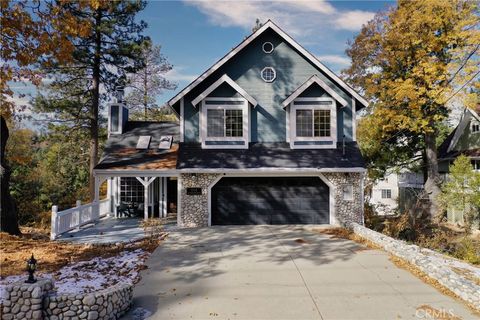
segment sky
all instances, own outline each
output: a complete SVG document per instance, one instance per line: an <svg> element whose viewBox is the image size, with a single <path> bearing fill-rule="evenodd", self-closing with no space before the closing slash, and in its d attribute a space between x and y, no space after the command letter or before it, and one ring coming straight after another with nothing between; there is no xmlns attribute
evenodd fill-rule
<svg viewBox="0 0 480 320"><path fill-rule="evenodd" d="M145 10L138 15L138 19L147 22L148 26L144 33L150 37L155 44L161 45L163 53L173 65L173 70L167 74L167 78L179 84L176 90L165 92L157 98L159 104L163 104L186 86L250 34L257 18L261 21L272 20L304 47L319 58L324 64L337 73L349 65L350 61L345 54L348 40L353 40L360 30L361 26L373 17L375 13L395 4L391 1L328 1L324 0L314 1L291 0L273 1L216 1L212 0L196 1L187 0L183 1L149 1ZM30 85L16 83L12 87L17 94L14 99L19 103L28 105L29 95L35 95L36 90ZM18 94L28 94L21 99Z"/></svg>

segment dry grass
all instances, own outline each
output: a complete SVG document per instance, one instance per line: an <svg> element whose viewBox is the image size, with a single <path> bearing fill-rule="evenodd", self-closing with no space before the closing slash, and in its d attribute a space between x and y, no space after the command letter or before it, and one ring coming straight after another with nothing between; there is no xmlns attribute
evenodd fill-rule
<svg viewBox="0 0 480 320"><path fill-rule="evenodd" d="M73 262L89 260L95 257L111 257L117 255L121 252L135 250L140 248L147 251L152 252L164 238L165 233L155 241L138 241L130 244L106 245L86 245L74 244L58 241L50 241L48 233L39 229L28 228L22 228L22 236L12 236L5 233L0 233L0 277L25 273L26 262L30 257L32 253L38 261L38 272L54 272L66 265Z"/></svg>
<svg viewBox="0 0 480 320"><path fill-rule="evenodd" d="M453 292L441 284L436 280L432 278L422 271L416 266L412 264L407 261L395 256L390 255L389 260L391 261L398 267L408 271L414 275L425 283L433 287L443 294L451 297L462 303L466 304L471 310L476 315L480 316L480 311L470 304L463 300L457 295ZM454 317L452 318L437 318L440 319L453 319L451 320L458 319Z"/></svg>
<svg viewBox="0 0 480 320"><path fill-rule="evenodd" d="M323 234L328 235L332 238L339 239L344 239L351 240L357 243L364 245L368 249L381 249L379 246L368 240L364 238L359 236L352 231L345 228L338 227L334 228L326 228L316 229L313 231Z"/></svg>

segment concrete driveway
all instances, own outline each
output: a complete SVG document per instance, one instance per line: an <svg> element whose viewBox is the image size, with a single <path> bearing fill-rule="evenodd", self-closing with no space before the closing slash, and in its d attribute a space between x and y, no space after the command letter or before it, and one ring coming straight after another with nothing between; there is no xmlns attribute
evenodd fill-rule
<svg viewBox="0 0 480 320"><path fill-rule="evenodd" d="M388 255L381 251L368 249L349 240L338 239L311 231L313 227L285 226L228 226L176 231L154 252L148 262L148 269L142 272L142 280L135 288L133 309L137 315L143 308L151 313L150 319L383 319L479 319L461 303L441 293L404 270L398 268L389 261ZM135 318L131 312L126 318Z"/></svg>

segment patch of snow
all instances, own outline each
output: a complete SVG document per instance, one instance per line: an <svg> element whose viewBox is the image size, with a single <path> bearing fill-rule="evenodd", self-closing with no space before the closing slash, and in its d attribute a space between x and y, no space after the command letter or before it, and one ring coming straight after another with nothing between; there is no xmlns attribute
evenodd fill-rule
<svg viewBox="0 0 480 320"><path fill-rule="evenodd" d="M73 263L62 268L58 272L52 273L38 273L36 276L40 278L50 278L54 280L56 292L60 294L74 294L91 292L107 288L119 283L136 283L139 279L139 272L143 267L145 260L149 257L150 253L141 249L137 249L133 251L123 251L119 255L108 258L97 257L90 260ZM20 276L10 276L0 280L0 300L3 301L5 294L5 286L12 283L27 278L26 274Z"/></svg>

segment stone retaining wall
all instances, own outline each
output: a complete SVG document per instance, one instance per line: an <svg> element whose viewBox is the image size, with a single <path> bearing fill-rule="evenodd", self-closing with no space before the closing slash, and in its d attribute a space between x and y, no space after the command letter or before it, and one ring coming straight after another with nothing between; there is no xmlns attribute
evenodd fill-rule
<svg viewBox="0 0 480 320"><path fill-rule="evenodd" d="M215 180L224 175L219 173L203 174L196 174L182 173L179 182L181 186L180 203L180 211L179 224L184 227L203 227L208 226L209 221L208 204L208 188ZM337 173L322 173L323 177L334 187L334 193L333 198L336 224L344 225L350 222L355 222L363 224L363 189L362 187L363 173ZM353 198L350 200L344 200L343 195L344 186L353 186ZM186 188L201 188L201 194L197 195L187 195Z"/></svg>
<svg viewBox="0 0 480 320"><path fill-rule="evenodd" d="M118 319L130 308L133 295L133 284L121 284L93 293L75 294L56 294L53 290L54 287L51 280L46 279L42 279L33 284L26 284L22 282L15 283L6 287L6 295L1 307L1 320L30 319L49 319L53 320L66 319L84 319L89 320Z"/></svg>
<svg viewBox="0 0 480 320"><path fill-rule="evenodd" d="M480 278L476 277L474 271L478 274L478 268L431 250L408 244L403 241L394 239L385 235L352 222L349 226L353 232L379 246L393 255L405 260L414 265L431 278L436 280L442 285L447 288L480 312ZM455 272L454 269L463 271L459 273Z"/></svg>

